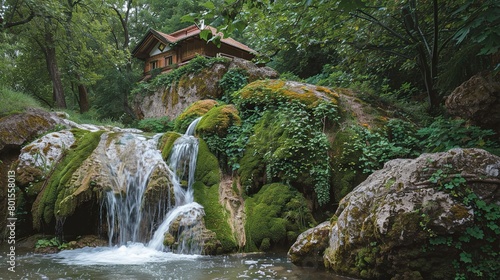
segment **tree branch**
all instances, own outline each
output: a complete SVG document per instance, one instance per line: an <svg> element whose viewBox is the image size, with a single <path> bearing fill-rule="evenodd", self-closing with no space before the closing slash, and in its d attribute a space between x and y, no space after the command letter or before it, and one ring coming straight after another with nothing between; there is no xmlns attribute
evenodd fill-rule
<svg viewBox="0 0 500 280"><path fill-rule="evenodd" d="M362 14L363 14L363 16L355 13L349 13L353 16L373 23L378 25L388 31L389 31L390 34L406 43L411 43L409 40L393 29L389 27L371 15L363 11L358 9L356 11Z"/></svg>

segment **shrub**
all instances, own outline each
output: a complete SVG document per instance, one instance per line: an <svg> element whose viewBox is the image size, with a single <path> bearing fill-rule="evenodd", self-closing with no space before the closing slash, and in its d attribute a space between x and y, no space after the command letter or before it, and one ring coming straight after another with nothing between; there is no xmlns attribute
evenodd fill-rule
<svg viewBox="0 0 500 280"><path fill-rule="evenodd" d="M246 70L238 68L228 70L224 75L219 82L219 86L223 89L224 93L222 101L229 103L231 102L231 94L239 90L248 84L248 74Z"/></svg>
<svg viewBox="0 0 500 280"><path fill-rule="evenodd" d="M166 117L154 118L149 118L141 120L138 122L137 127L142 130L146 132L152 132L159 133L169 131L173 129L174 128L174 124L169 118L165 116Z"/></svg>

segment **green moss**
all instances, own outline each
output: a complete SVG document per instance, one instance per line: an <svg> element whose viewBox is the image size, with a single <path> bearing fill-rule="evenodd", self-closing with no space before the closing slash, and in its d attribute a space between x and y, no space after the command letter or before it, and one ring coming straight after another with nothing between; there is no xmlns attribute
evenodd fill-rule
<svg viewBox="0 0 500 280"><path fill-rule="evenodd" d="M199 144L197 162L195 174L195 181L201 182L207 186L211 186L220 183L220 170L217 158L211 153L206 143L203 139L199 139Z"/></svg>
<svg viewBox="0 0 500 280"><path fill-rule="evenodd" d="M304 87L297 89L291 88L287 86L285 81L281 80L259 80L251 83L232 95L234 101L239 107L252 108L263 104L276 103L283 101L298 101L306 105L311 108L314 107L324 100L316 95L311 89ZM320 87L315 89L325 94L325 97L332 103L337 104L338 102L339 95L324 87Z"/></svg>
<svg viewBox="0 0 500 280"><path fill-rule="evenodd" d="M237 248L236 240L232 233L231 228L228 222L228 215L227 211L219 202L219 185L215 184L210 187L208 187L198 180L193 186L194 190L194 199L204 207L205 215L205 223L207 228L215 233L222 246L220 251L216 253L224 253L235 252Z"/></svg>
<svg viewBox="0 0 500 280"><path fill-rule="evenodd" d="M181 137L181 134L174 132L166 132L162 137L159 142L159 149L162 153L163 160L167 160L169 155L176 140L180 137Z"/></svg>
<svg viewBox="0 0 500 280"><path fill-rule="evenodd" d="M211 109L219 103L216 100L206 99L205 100L201 100L194 103L190 106L181 114L176 118L175 123L175 131L184 132L188 127L191 122L195 119L207 113Z"/></svg>
<svg viewBox="0 0 500 280"><path fill-rule="evenodd" d="M66 217L73 213L76 206L75 203L71 203L72 200L70 196L76 190L67 186L74 172L80 167L82 163L93 151L97 146L100 140L100 137L103 131L83 133L81 130L75 130L74 134L77 139L69 151L65 154L63 159L57 166L53 174L48 179L47 187L38 195L41 196L36 208L33 206L33 218L34 228L39 229L42 221L50 224L55 216L62 217ZM61 203L64 199L65 203Z"/></svg>
<svg viewBox="0 0 500 280"><path fill-rule="evenodd" d="M307 206L306 201L300 193L291 187L277 183L264 185L259 192L246 200L245 209L247 215L247 219L245 227L247 240L247 244L246 251L256 251L257 249L268 248L279 246L288 246L296 240L291 240L287 237L297 235L315 224L315 222ZM294 234L289 233L294 232Z"/></svg>
<svg viewBox="0 0 500 280"><path fill-rule="evenodd" d="M207 112L200 121L197 126L197 132L202 135L204 134L209 135L217 134L217 135L222 137L227 135L228 128L232 125L241 125L241 120L238 115L238 111L234 105L223 105L214 107Z"/></svg>

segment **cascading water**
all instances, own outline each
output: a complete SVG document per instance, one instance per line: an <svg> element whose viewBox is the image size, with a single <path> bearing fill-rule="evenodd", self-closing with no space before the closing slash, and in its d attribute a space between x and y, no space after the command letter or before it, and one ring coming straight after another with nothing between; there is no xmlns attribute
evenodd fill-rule
<svg viewBox="0 0 500 280"><path fill-rule="evenodd" d="M196 227L204 215L203 207L194 201L192 185L193 185L198 149L198 139L193 136L195 128L201 117L192 122L185 134L180 137L175 141L169 158L166 165L156 147L160 135L146 141L145 137L138 137L132 134L123 136L111 141L104 139L107 144L106 154L109 171L112 175L113 180L111 189L105 194L105 206L107 213L108 236L110 245L114 244L123 245L129 242L145 242L153 235L148 244L149 248L164 251L172 250L177 253L199 254L202 250L202 245L199 241L199 231ZM165 198L161 199L156 207L152 207L157 215L151 219L152 214L145 205L144 197L150 177L155 168L164 168L170 177L170 181L173 186L173 194L175 198L175 205L169 204L171 192L165 193ZM175 246L168 247L163 244L167 233L175 240ZM163 221L152 235L155 224L159 221Z"/></svg>
<svg viewBox="0 0 500 280"><path fill-rule="evenodd" d="M176 223L177 229L173 234L177 234L182 231L181 235L177 236L178 242L176 253L182 253L199 254L202 250L202 244L199 244L196 232L192 230L197 224L200 218L204 216L203 207L194 201L193 194L193 187L195 170L198 151L198 139L194 137L195 128L201 118L198 118L190 124L185 134L178 138L175 142L168 160L168 164L172 171L172 180L174 187L175 200L176 202L175 207L168 212L165 219L155 233L148 245L148 247L160 250L165 250L165 246L164 242L166 234L170 234L171 227Z"/></svg>
<svg viewBox="0 0 500 280"><path fill-rule="evenodd" d="M156 136L151 139L147 139L138 134L128 133L117 136L116 134L111 140L109 135L105 135L102 143L106 143L106 157L107 167L112 179L111 188L105 195L105 204L107 213L106 217L108 228L108 237L110 245L115 244L122 245L128 242L137 242L146 241L148 237L143 229L141 231L141 225L148 228L152 228L152 224L148 225L142 224L145 213L143 213L143 199L151 173L157 168L163 168L168 169L156 147L161 134Z"/></svg>

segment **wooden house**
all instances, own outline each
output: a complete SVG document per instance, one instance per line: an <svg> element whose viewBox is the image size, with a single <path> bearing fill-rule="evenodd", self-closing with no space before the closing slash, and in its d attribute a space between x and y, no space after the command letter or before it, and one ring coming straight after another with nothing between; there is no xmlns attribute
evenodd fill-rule
<svg viewBox="0 0 500 280"><path fill-rule="evenodd" d="M230 58L235 57L251 60L255 55L253 50L247 46L231 38L221 38L220 48L211 42L208 42L200 38L201 29L196 24L169 34L150 29L132 52L133 56L144 61L144 75L149 76L152 70L157 69L158 72L166 72L177 66L181 66L198 55L210 57L217 57L221 56ZM202 27L209 30L215 35L216 29L210 26L206 26Z"/></svg>

